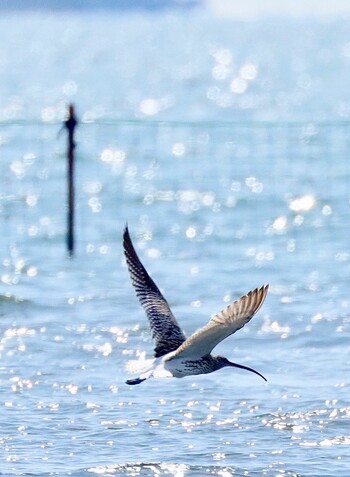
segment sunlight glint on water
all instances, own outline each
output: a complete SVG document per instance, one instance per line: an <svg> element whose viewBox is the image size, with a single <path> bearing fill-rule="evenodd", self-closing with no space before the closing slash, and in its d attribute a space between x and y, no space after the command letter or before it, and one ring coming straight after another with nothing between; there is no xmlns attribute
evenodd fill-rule
<svg viewBox="0 0 350 477"><path fill-rule="evenodd" d="M2 95L9 102L0 105L1 123L0 261L0 381L0 475L145 476L337 476L348 477L350 436L349 365L349 313L348 278L350 271L349 234L349 125L345 122L321 122L322 117L348 118L348 65L348 23L284 24L222 22L194 12L196 29L185 11L173 15L105 14L71 16L31 15L0 19L4 49ZM126 386L125 361L152 356L152 342L146 320L132 289L122 255L121 233L127 222L140 257L164 293L186 334L205 324L211 315L251 289L269 282L271 290L263 307L249 325L221 344L217 351L266 375L268 383L239 370L225 370L209 375L178 380L150 381L134 387ZM65 135L57 136L67 101L75 100L81 117L77 147L77 251L72 261L65 254ZM10 31L22 32L15 41L20 58L15 61ZM45 73L37 77L32 67L35 62ZM329 88L337 71L337 88ZM275 42L276 34L283 35L284 42ZM36 39L28 51L28 37ZM153 47L162 39L163 49Z"/></svg>

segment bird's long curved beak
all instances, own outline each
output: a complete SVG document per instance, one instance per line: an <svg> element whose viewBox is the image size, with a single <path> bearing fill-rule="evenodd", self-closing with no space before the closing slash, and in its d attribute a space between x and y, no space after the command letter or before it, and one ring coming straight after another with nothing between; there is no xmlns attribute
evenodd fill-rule
<svg viewBox="0 0 350 477"><path fill-rule="evenodd" d="M266 381L268 380L261 374L257 371L249 367L235 363L229 361L229 366L238 368L246 370L252 372L256 374Z"/></svg>

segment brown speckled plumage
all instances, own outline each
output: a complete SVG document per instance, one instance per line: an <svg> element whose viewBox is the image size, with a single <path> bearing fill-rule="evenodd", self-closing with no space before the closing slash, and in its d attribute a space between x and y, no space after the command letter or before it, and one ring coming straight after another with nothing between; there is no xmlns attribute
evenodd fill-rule
<svg viewBox="0 0 350 477"><path fill-rule="evenodd" d="M124 231L123 242L125 256L132 283L135 289L138 298L146 313L155 343L154 356L159 357L177 349L186 339L183 333L171 311L167 302L158 288L143 266L136 253L130 238L127 226Z"/></svg>

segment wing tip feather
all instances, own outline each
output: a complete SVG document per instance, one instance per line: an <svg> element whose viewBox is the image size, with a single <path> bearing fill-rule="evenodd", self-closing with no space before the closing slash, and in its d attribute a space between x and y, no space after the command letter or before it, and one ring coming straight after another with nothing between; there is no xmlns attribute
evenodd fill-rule
<svg viewBox="0 0 350 477"><path fill-rule="evenodd" d="M251 300L255 300L254 313L255 314L256 314L264 302L266 298L269 288L269 284L265 284L260 287L261 288L256 288L253 290L249 291L247 295L243 296L239 301L243 299L248 298L248 300L249 304Z"/></svg>
<svg viewBox="0 0 350 477"><path fill-rule="evenodd" d="M128 225L127 221L124 227L123 234L123 243L125 249L126 244L131 242L131 239L128 226Z"/></svg>

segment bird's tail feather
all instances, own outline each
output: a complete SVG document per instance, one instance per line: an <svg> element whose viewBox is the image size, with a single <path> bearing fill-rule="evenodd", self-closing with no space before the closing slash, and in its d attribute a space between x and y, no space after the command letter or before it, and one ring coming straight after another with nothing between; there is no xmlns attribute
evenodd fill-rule
<svg viewBox="0 0 350 477"><path fill-rule="evenodd" d="M131 360L126 363L126 368L129 373L135 374L139 374L139 377L132 379L126 381L126 384L130 385L134 385L139 384L152 376L153 370L154 359L148 359L146 360Z"/></svg>
<svg viewBox="0 0 350 477"><path fill-rule="evenodd" d="M127 384L138 384L145 380L153 377L158 378L172 377L173 375L170 371L165 368L159 357L155 359L137 360L131 360L126 363L126 367L127 371L134 374L138 374L138 378L131 379L127 381Z"/></svg>
<svg viewBox="0 0 350 477"><path fill-rule="evenodd" d="M142 374L146 373L152 369L153 367L154 359L140 359L138 360L131 360L126 363L126 369L128 373L133 374Z"/></svg>

